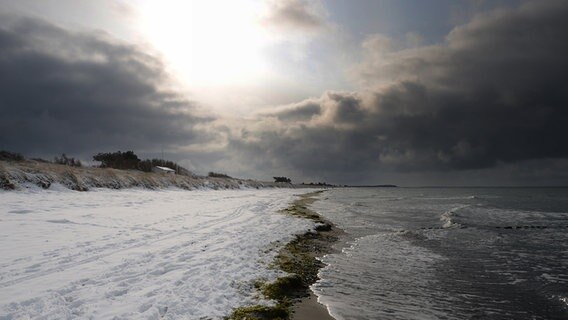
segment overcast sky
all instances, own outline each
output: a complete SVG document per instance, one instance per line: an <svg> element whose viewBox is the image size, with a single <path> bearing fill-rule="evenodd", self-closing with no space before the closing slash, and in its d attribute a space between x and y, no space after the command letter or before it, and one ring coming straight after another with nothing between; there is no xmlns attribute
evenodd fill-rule
<svg viewBox="0 0 568 320"><path fill-rule="evenodd" d="M97 152L131 150L144 157L164 155L199 173L219 171L240 177L265 179L286 174L295 181L322 181L351 184L448 185L568 185L568 102L567 59L568 1L558 0L515 1L335 0L194 0L133 1L107 0L0 0L0 149L21 152L27 156L48 158L63 153L88 161Z"/></svg>

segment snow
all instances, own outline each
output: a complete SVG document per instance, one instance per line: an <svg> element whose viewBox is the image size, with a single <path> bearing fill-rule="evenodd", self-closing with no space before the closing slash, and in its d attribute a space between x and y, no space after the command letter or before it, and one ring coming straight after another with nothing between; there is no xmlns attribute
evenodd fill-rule
<svg viewBox="0 0 568 320"><path fill-rule="evenodd" d="M155 167L161 170L170 172L174 172L176 171L168 167L157 166Z"/></svg>
<svg viewBox="0 0 568 320"><path fill-rule="evenodd" d="M274 280L283 273L268 267L277 247L293 239L294 234L302 233L314 227L310 221L277 213L295 199L300 190L284 189L206 191L185 191L174 189L155 191L131 189L119 190L99 189L87 192L28 189L20 192L0 192L0 319L40 318L45 319L178 319L223 318L238 306L269 302L260 300L253 287L256 279Z"/></svg>
<svg viewBox="0 0 568 320"><path fill-rule="evenodd" d="M155 171L167 173L175 173L176 171L168 167L156 166L155 167L154 166L155 170Z"/></svg>

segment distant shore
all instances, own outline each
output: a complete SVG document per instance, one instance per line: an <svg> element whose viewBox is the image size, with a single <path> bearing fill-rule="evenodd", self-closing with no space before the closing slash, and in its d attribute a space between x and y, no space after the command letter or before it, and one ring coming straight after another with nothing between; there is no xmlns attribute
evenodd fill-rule
<svg viewBox="0 0 568 320"><path fill-rule="evenodd" d="M399 187L397 185L387 184L384 184L380 185L350 185L345 187L356 188L395 188Z"/></svg>

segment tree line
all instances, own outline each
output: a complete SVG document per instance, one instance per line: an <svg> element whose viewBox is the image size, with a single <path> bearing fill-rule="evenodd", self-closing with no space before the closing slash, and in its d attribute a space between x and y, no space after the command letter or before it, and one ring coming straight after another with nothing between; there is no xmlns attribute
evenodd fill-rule
<svg viewBox="0 0 568 320"><path fill-rule="evenodd" d="M116 151L118 152L100 153L93 156L94 161L100 162L99 168L112 168L126 170L138 170L146 172L151 172L153 167L159 166L171 168L178 174L183 175L193 175L190 171L172 161L161 159L148 159L142 160L132 151L120 152L122 151Z"/></svg>

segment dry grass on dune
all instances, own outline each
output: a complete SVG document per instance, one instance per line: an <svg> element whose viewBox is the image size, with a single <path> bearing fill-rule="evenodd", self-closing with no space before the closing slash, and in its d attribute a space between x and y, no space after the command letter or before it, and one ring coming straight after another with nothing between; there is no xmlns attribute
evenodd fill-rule
<svg viewBox="0 0 568 320"><path fill-rule="evenodd" d="M117 189L139 187L153 189L176 187L189 190L201 188L222 189L234 189L246 187L252 188L269 187L275 185L257 181L228 178L202 177L143 172L135 170L122 170L107 168L83 167L74 167L57 164L40 162L31 160L23 161L0 161L0 189L11 190L19 189L27 185L35 185L47 189L56 183L70 189L80 191L86 191L92 188L108 188Z"/></svg>

